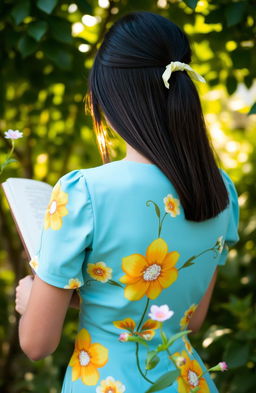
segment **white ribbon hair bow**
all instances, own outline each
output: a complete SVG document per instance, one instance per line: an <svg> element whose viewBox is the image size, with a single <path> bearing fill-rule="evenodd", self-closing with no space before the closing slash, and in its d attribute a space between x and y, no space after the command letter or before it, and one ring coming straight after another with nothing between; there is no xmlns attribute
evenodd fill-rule
<svg viewBox="0 0 256 393"><path fill-rule="evenodd" d="M181 71L186 70L191 78L192 78L198 81L206 83L206 80L199 74L188 65L188 64L177 61L173 61L175 62L171 62L167 65L165 70L163 74L162 73L162 78L166 87L169 88L169 84L168 81L173 71Z"/></svg>

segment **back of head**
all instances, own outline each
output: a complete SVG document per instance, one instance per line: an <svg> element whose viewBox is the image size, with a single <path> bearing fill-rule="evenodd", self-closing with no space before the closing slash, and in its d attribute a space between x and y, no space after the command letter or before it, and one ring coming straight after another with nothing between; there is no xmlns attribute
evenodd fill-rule
<svg viewBox="0 0 256 393"><path fill-rule="evenodd" d="M142 11L128 14L117 21L106 34L96 56L89 78L89 93L90 103L97 132L102 135L102 114L118 134L130 145L158 166L172 182L178 194L185 213L186 220L201 221L214 217L228 205L228 194L220 172L215 161L213 152L208 138L200 101L196 87L186 71L177 71L173 72L169 81L169 90L165 87L162 77L166 65L173 61L178 61L189 64L191 60L191 50L188 38L178 26L169 20L157 14Z"/></svg>

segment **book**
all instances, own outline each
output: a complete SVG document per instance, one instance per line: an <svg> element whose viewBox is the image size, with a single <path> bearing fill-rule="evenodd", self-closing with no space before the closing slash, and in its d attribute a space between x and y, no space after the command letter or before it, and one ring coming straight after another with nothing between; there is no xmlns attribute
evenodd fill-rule
<svg viewBox="0 0 256 393"><path fill-rule="evenodd" d="M40 244L41 231L43 227L43 222L46 209L48 205L53 187L45 182L30 179L18 178L8 178L5 182L1 183L2 188L8 202L12 216L17 227L18 232L28 257L30 261L35 255Z"/></svg>

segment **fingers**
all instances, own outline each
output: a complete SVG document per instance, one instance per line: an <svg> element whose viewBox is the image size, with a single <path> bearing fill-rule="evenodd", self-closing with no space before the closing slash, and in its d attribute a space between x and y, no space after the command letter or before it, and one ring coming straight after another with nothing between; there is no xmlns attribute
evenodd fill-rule
<svg viewBox="0 0 256 393"><path fill-rule="evenodd" d="M31 275L28 275L20 279L18 283L21 283L26 281L30 281L34 279L33 276L34 275L29 274Z"/></svg>
<svg viewBox="0 0 256 393"><path fill-rule="evenodd" d="M19 299L16 298L15 303L15 308L16 312L18 312L21 316L24 312L24 309L20 303Z"/></svg>
<svg viewBox="0 0 256 393"><path fill-rule="evenodd" d="M22 315L25 311L28 301L32 286L32 285L34 278L31 274L24 277L19 280L15 290L16 292L15 305L15 309L18 313Z"/></svg>

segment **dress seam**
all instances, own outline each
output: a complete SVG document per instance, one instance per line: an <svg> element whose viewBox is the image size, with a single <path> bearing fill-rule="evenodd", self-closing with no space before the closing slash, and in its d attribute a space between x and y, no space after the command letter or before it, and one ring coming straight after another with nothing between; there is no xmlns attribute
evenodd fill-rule
<svg viewBox="0 0 256 393"><path fill-rule="evenodd" d="M92 196L92 192L91 192L89 183L87 177L86 173L84 173L85 171L85 169L82 170L84 171L80 170L83 177L85 181L85 185L87 189L88 193L90 197L90 203L92 212L93 220L93 229L91 245L92 243L92 251L94 251L95 236L96 230L96 215L95 210L96 212L94 200Z"/></svg>

